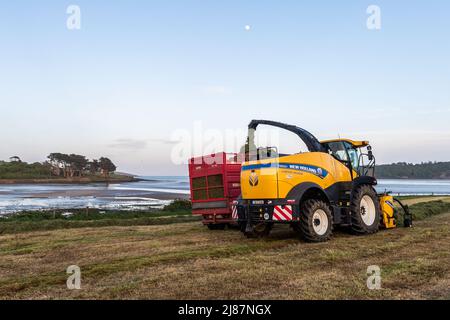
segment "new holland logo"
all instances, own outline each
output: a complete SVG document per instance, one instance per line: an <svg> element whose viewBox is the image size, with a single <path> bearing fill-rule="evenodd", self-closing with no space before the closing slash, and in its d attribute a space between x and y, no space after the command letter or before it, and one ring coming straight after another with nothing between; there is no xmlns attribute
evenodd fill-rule
<svg viewBox="0 0 450 320"><path fill-rule="evenodd" d="M250 186L254 187L258 185L259 181L259 180L258 176L256 172L252 172L249 177L249 182Z"/></svg>

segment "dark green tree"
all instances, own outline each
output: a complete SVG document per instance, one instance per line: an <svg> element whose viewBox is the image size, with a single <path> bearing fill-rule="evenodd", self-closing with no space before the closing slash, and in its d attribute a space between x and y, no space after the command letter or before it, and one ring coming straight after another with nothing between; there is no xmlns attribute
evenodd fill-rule
<svg viewBox="0 0 450 320"><path fill-rule="evenodd" d="M99 160L100 167L102 171L106 178L111 172L115 172L117 167L114 164L110 159L105 157L101 157Z"/></svg>
<svg viewBox="0 0 450 320"><path fill-rule="evenodd" d="M70 172L70 176L72 177L78 175L78 176L82 176L83 171L85 171L88 163L88 161L85 156L74 154L70 154L67 161L69 162Z"/></svg>
<svg viewBox="0 0 450 320"><path fill-rule="evenodd" d="M95 175L100 169L100 164L98 160L94 159L95 160L89 161L87 166L91 175Z"/></svg>
<svg viewBox="0 0 450 320"><path fill-rule="evenodd" d="M20 163L22 162L20 158L21 157L15 156L13 156L9 158L10 162L16 162Z"/></svg>
<svg viewBox="0 0 450 320"><path fill-rule="evenodd" d="M70 164L69 157L67 154L57 153L52 153L47 157L49 160L50 165L51 164L52 168L52 172L53 174L58 176L62 175L65 177L69 176L68 175L68 171Z"/></svg>

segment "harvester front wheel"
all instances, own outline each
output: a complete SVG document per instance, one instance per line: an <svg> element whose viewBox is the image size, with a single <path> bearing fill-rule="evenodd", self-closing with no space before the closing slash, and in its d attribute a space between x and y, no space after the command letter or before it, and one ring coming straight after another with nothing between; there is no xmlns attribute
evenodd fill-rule
<svg viewBox="0 0 450 320"><path fill-rule="evenodd" d="M351 210L351 228L352 232L358 235L369 234L376 233L379 229L381 218L381 211L377 194L373 187L369 185L362 185L355 190L352 198L350 210Z"/></svg>
<svg viewBox="0 0 450 320"><path fill-rule="evenodd" d="M300 235L305 241L312 242L323 242L327 241L331 238L333 225L333 220L331 210L328 204L321 200L312 199L305 201L301 207L300 218L300 222L294 229L298 231Z"/></svg>

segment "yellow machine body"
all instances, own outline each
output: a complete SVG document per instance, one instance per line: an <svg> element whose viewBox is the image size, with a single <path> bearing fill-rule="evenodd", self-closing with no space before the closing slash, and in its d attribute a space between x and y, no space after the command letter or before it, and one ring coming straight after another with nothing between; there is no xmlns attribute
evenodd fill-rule
<svg viewBox="0 0 450 320"><path fill-rule="evenodd" d="M329 154L318 152L308 152L278 158L255 161L250 161L243 164L241 175L241 190L243 199L275 199L286 198L289 192L296 186L304 182L310 182L318 185L325 190L337 183L348 182L352 181L351 173L348 168L342 163ZM353 171L354 177L358 174Z"/></svg>
<svg viewBox="0 0 450 320"><path fill-rule="evenodd" d="M369 141L358 141L347 139L320 141L307 131L298 127L268 120L253 120L249 125L249 133L244 150L247 161L241 165L241 196L236 202L238 220L241 231L249 237L262 237L268 235L272 227L277 224L289 224L305 240L311 242L328 241L332 234L333 225L349 227L353 234L372 234L379 231L380 227L395 228L396 224L393 201L399 201L391 196L377 194L375 187L377 183L375 176L375 159ZM308 151L289 154L280 153L277 147L265 146L256 146L255 133L258 125L267 125L287 130L296 134L303 142ZM411 225L410 215L406 206L401 205L405 212L405 225Z"/></svg>
<svg viewBox="0 0 450 320"><path fill-rule="evenodd" d="M388 229L394 228L398 225L396 225L396 220L394 214L394 200L393 196L387 195L385 195L380 197L380 204L383 221L383 226Z"/></svg>

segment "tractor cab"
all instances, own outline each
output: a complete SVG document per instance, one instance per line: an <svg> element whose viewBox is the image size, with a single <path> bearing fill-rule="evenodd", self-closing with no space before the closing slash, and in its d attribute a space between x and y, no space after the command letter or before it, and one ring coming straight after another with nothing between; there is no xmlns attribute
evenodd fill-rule
<svg viewBox="0 0 450 320"><path fill-rule="evenodd" d="M368 141L356 141L349 139L335 139L333 140L326 140L321 142L327 152L337 160L345 164L351 171L354 178L358 176L366 176L375 177L375 158L372 152L372 149Z"/></svg>

